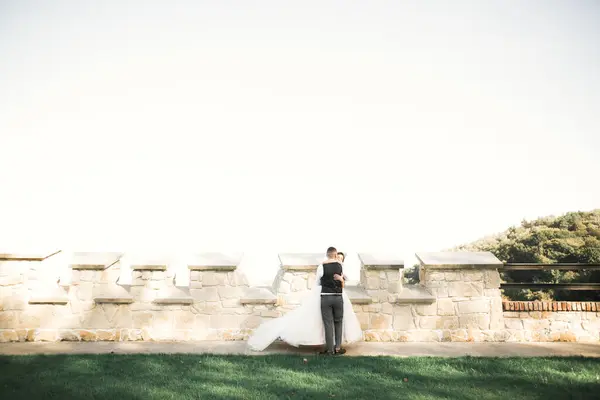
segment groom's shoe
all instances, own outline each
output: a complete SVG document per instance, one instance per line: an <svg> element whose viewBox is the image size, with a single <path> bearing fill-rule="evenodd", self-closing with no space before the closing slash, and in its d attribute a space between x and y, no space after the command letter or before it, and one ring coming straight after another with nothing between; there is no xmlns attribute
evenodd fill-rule
<svg viewBox="0 0 600 400"><path fill-rule="evenodd" d="M342 348L335 350L335 355L342 355L346 353L346 349Z"/></svg>
<svg viewBox="0 0 600 400"><path fill-rule="evenodd" d="M335 355L335 352L331 352L327 350L323 350L318 353L320 355L325 355L323 356L330 355Z"/></svg>

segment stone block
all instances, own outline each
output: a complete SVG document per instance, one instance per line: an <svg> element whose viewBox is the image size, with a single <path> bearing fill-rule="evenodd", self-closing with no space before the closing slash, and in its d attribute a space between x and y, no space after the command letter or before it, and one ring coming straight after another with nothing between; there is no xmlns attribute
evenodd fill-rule
<svg viewBox="0 0 600 400"><path fill-rule="evenodd" d="M438 311L437 312L438 307L437 304L433 303L435 304L421 305L416 305L415 308L417 315L424 316L432 316L437 315Z"/></svg>
<svg viewBox="0 0 600 400"><path fill-rule="evenodd" d="M244 318L243 316L235 315L212 315L210 321L210 327L213 329L239 329Z"/></svg>
<svg viewBox="0 0 600 400"><path fill-rule="evenodd" d="M58 340L57 330L51 329L49 330L36 330L35 332L34 339L35 341L39 341L54 342Z"/></svg>
<svg viewBox="0 0 600 400"><path fill-rule="evenodd" d="M394 308L393 323L393 329L397 331L401 331L408 330L416 328L415 321L410 306L398 306Z"/></svg>
<svg viewBox="0 0 600 400"><path fill-rule="evenodd" d="M456 281L461 281L462 279L462 277L460 271L454 271L450 272L445 272L444 275L444 279L449 282Z"/></svg>
<svg viewBox="0 0 600 400"><path fill-rule="evenodd" d="M450 330L454 330L459 328L459 318L455 316L445 316L441 317L435 317L437 318L436 325L436 329Z"/></svg>
<svg viewBox="0 0 600 400"><path fill-rule="evenodd" d="M225 308L231 308L240 307L241 305L240 301L236 298L231 298L233 299L225 299L221 300L222 307Z"/></svg>
<svg viewBox="0 0 600 400"><path fill-rule="evenodd" d="M19 336L15 330L0 330L0 343L13 342L19 341Z"/></svg>
<svg viewBox="0 0 600 400"><path fill-rule="evenodd" d="M481 283L473 282L448 282L449 297L481 297L483 294L483 286Z"/></svg>
<svg viewBox="0 0 600 400"><path fill-rule="evenodd" d="M289 282L285 281L281 281L276 289L277 291L277 293L286 294L291 293L291 285Z"/></svg>
<svg viewBox="0 0 600 400"><path fill-rule="evenodd" d="M381 313L390 315L393 314L393 305L390 303L382 303L381 306Z"/></svg>
<svg viewBox="0 0 600 400"><path fill-rule="evenodd" d="M485 288L488 289L496 289L500 287L500 285L501 281L499 272L496 270L487 270L485 271L484 272L484 280Z"/></svg>
<svg viewBox="0 0 600 400"><path fill-rule="evenodd" d="M550 328L554 331L565 331L569 329L570 329L570 325L568 322L552 320L550 322Z"/></svg>
<svg viewBox="0 0 600 400"><path fill-rule="evenodd" d="M375 276L368 276L366 282L366 289L369 290L378 290L380 287L380 281L379 277Z"/></svg>
<svg viewBox="0 0 600 400"><path fill-rule="evenodd" d="M306 291L308 287L306 278L302 276L295 276L292 281L291 284L291 291L295 292L300 291Z"/></svg>
<svg viewBox="0 0 600 400"><path fill-rule="evenodd" d="M401 279L401 275L400 271L394 270L387 270L386 272L385 270L386 278L390 283L395 283L400 281Z"/></svg>
<svg viewBox="0 0 600 400"><path fill-rule="evenodd" d="M550 321L548 320L526 319L522 321L524 329L530 331L535 331L542 330L550 328Z"/></svg>
<svg viewBox="0 0 600 400"><path fill-rule="evenodd" d="M218 288L214 287L205 287L198 290L190 290L191 295L198 301L207 301L216 302L220 300L218 292Z"/></svg>
<svg viewBox="0 0 600 400"><path fill-rule="evenodd" d="M203 272L202 281L203 286L219 286L226 285L227 279L227 274L222 272L210 271Z"/></svg>
<svg viewBox="0 0 600 400"><path fill-rule="evenodd" d="M446 280L445 273L441 272L433 271L426 270L428 271L424 271L424 280L426 283L435 282L446 282Z"/></svg>
<svg viewBox="0 0 600 400"><path fill-rule="evenodd" d="M452 299L448 298L442 298L437 300L437 314L441 316L452 316L456 314L455 305L455 303Z"/></svg>
<svg viewBox="0 0 600 400"><path fill-rule="evenodd" d="M490 329L495 330L502 329L504 325L503 320L502 303L502 299L499 295L498 297L492 297L490 300Z"/></svg>
<svg viewBox="0 0 600 400"><path fill-rule="evenodd" d="M379 314L371 314L370 317L370 329L390 329L392 326L392 317L391 315Z"/></svg>
<svg viewBox="0 0 600 400"><path fill-rule="evenodd" d="M504 320L505 326L506 329L517 330L521 330L523 329L523 325L522 321L523 320L510 318L511 319L506 319Z"/></svg>
<svg viewBox="0 0 600 400"><path fill-rule="evenodd" d="M453 342L466 342L468 339L468 335L467 330L463 329L458 329L454 330L450 330L450 341Z"/></svg>
<svg viewBox="0 0 600 400"><path fill-rule="evenodd" d="M16 313L13 311L0 311L0 329L12 329L16 328L17 322Z"/></svg>
<svg viewBox="0 0 600 400"><path fill-rule="evenodd" d="M222 286L223 287L219 287L217 291L219 295L220 299L237 299L241 298L244 294L244 290L240 287Z"/></svg>
<svg viewBox="0 0 600 400"><path fill-rule="evenodd" d="M174 325L175 329L193 329L195 324L195 319L196 315L191 312L187 311L174 311Z"/></svg>
<svg viewBox="0 0 600 400"><path fill-rule="evenodd" d="M487 299L479 299L477 300L471 300L458 302L458 308L459 314L484 313L490 313L490 301Z"/></svg>
<svg viewBox="0 0 600 400"><path fill-rule="evenodd" d="M459 315L459 322L460 328L468 328L485 330L489 329L490 323L490 318L489 314L470 314L466 315Z"/></svg>
<svg viewBox="0 0 600 400"><path fill-rule="evenodd" d="M438 317L436 316L424 316L418 318L418 324L421 329L425 329L432 330L436 329L438 325Z"/></svg>
<svg viewBox="0 0 600 400"><path fill-rule="evenodd" d="M136 328L143 328L148 327L152 325L153 313L148 311L139 311L141 312L136 312L132 313L132 318L133 326Z"/></svg>
<svg viewBox="0 0 600 400"><path fill-rule="evenodd" d="M80 341L80 338L77 332L78 331L70 330L60 330L58 336L58 340L61 341Z"/></svg>
<svg viewBox="0 0 600 400"><path fill-rule="evenodd" d="M484 280L484 276L483 271L469 270L463 270L462 273L462 280L468 282L480 282Z"/></svg>
<svg viewBox="0 0 600 400"><path fill-rule="evenodd" d="M174 313L169 311L157 311L153 313L152 328L152 332L156 332L160 331L164 332L166 331L170 331L173 329L174 317Z"/></svg>

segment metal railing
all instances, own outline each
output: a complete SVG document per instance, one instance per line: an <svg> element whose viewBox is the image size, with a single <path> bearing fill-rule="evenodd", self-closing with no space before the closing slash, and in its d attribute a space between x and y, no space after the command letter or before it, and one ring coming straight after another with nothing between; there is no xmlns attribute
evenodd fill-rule
<svg viewBox="0 0 600 400"><path fill-rule="evenodd" d="M572 271L595 270L600 270L600 264L594 263L554 263L550 264L540 263L505 263L504 266L499 268L499 272L526 271L542 271L553 270ZM538 283L532 282L530 283L501 283L501 289L544 289L590 291L595 291L600 290L600 283Z"/></svg>

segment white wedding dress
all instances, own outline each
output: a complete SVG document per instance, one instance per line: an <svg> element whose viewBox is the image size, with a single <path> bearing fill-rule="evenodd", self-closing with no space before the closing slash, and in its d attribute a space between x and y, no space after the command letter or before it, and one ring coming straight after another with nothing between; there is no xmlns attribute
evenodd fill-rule
<svg viewBox="0 0 600 400"><path fill-rule="evenodd" d="M323 274L323 268L321 264L317 269L316 280L315 284L300 306L281 317L262 323L248 340L249 348L255 351L262 351L279 338L285 342L295 347L303 346L315 346L325 344L325 335L321 312L321 290L320 281ZM344 307L343 324L343 343L346 344L361 341L363 336L360 324L345 290L342 294Z"/></svg>

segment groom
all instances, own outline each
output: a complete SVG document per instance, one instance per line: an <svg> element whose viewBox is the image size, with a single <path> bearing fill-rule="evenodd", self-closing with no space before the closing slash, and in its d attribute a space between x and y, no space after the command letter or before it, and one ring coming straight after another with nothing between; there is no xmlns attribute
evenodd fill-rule
<svg viewBox="0 0 600 400"><path fill-rule="evenodd" d="M342 338L343 316L343 300L342 293L344 285L342 266L337 257L337 249L330 246L327 250L327 260L322 263L323 273L320 279L321 281L321 312L325 331L326 349L320 354L327 354L331 355L338 354L343 354L347 351L341 348ZM334 345L334 336L335 338L335 348Z"/></svg>

